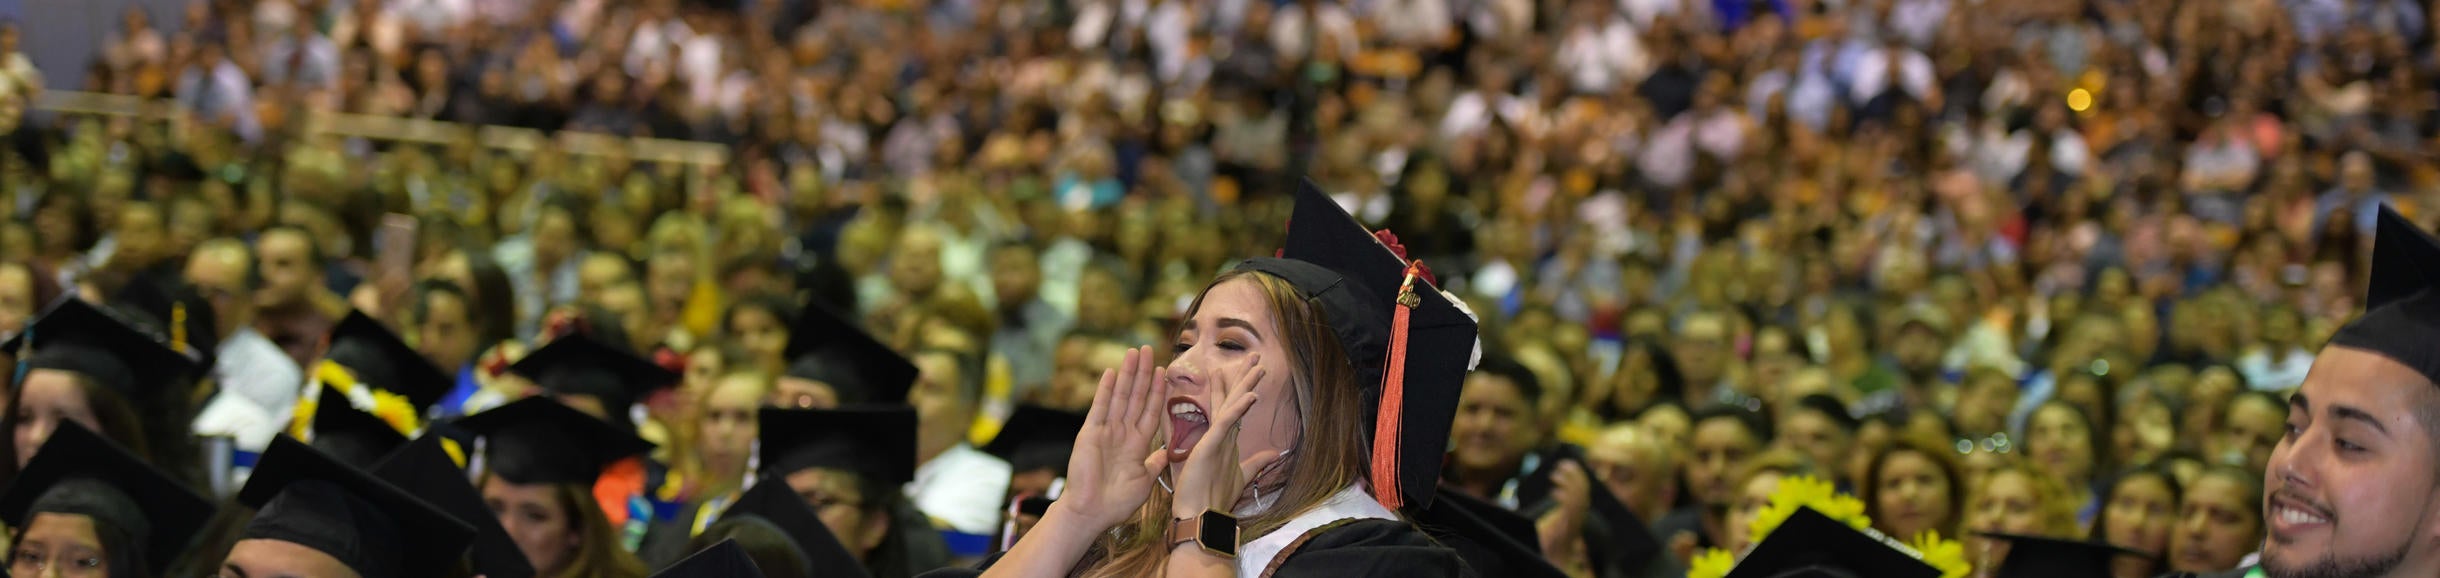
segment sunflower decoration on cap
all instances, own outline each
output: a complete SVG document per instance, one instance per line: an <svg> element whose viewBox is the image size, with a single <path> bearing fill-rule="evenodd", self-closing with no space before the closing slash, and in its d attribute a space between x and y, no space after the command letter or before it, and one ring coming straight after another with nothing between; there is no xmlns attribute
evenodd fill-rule
<svg viewBox="0 0 2440 578"><path fill-rule="evenodd" d="M1962 544L1930 530L1902 542L1874 531L1862 500L1836 491L1834 484L1809 475L1783 478L1766 506L1748 526L1755 548L1743 557L1719 548L1709 549L1690 561L1689 578L1734 578L1777 575L1779 570L1807 566L1830 566L1869 570L1868 575L1962 578L1973 573ZM1768 540L1783 527L1789 529L1783 540Z"/></svg>

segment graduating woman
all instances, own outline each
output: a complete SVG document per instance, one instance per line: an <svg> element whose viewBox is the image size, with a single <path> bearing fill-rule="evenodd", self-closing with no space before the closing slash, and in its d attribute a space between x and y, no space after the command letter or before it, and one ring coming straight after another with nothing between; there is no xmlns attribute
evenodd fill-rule
<svg viewBox="0 0 2440 578"><path fill-rule="evenodd" d="M1410 265L1309 184L1299 190L1283 258L1250 259L1214 281L1189 307L1168 367L1159 367L1148 349L1130 352L1119 368L1104 374L1069 464L1066 490L1028 534L983 573L987 576L1454 576L1464 568L1455 552L1439 545L1409 518L1430 508L1461 381L1470 364L1476 324L1428 283L1428 273Z"/></svg>
<svg viewBox="0 0 2440 578"><path fill-rule="evenodd" d="M651 444L622 429L550 399L528 398L462 419L455 424L477 436L482 462L474 468L483 499L540 576L572 578L642 578L648 569L622 546L620 528L612 525L594 495L595 482L612 463L650 451Z"/></svg>
<svg viewBox="0 0 2440 578"><path fill-rule="evenodd" d="M8 553L8 573L18 576L94 575L115 578L144 578L161 575L212 513L212 503L119 446L71 421L58 426L15 482L0 497L0 519L16 532L17 543Z"/></svg>
<svg viewBox="0 0 2440 578"><path fill-rule="evenodd" d="M182 479L191 473L153 459L152 444L160 435L147 435L145 416L161 414L145 408L161 405L186 392L184 384L202 368L196 359L183 352L176 339L160 339L137 323L78 299L60 302L17 337L0 347L18 355L8 414L0 415L14 441L4 447L10 459L0 460L0 473L13 474L25 465L59 425L70 421L100 434L148 462L163 466Z"/></svg>

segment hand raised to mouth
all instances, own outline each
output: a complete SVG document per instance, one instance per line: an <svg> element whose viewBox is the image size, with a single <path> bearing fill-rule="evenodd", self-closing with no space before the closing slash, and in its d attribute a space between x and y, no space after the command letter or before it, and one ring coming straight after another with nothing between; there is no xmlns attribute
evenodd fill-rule
<svg viewBox="0 0 2440 578"><path fill-rule="evenodd" d="M1074 512L1092 528L1105 529L1129 520L1149 496L1154 480L1169 463L1169 455L1155 445L1168 400L1165 368L1155 367L1150 347L1129 348L1119 368L1104 370L1082 429L1075 442L1064 492L1054 506Z"/></svg>
<svg viewBox="0 0 2440 578"><path fill-rule="evenodd" d="M1259 355L1255 353L1238 376L1217 380L1210 389L1214 394L1208 404L1219 409L1206 426L1203 434L1193 440L1193 448L1182 455L1172 450L1167 457L1183 460L1184 465L1176 480L1171 511L1174 516L1195 515L1210 509L1233 510L1250 478L1281 456L1277 450L1267 450L1239 460L1237 442L1242 419L1260 399L1253 389L1268 375Z"/></svg>

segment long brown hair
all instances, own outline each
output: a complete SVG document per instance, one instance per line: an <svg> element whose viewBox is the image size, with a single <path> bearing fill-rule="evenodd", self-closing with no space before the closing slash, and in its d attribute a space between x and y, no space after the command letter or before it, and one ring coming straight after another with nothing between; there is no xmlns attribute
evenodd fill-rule
<svg viewBox="0 0 2440 578"><path fill-rule="evenodd" d="M570 529L579 533L579 547L565 569L558 574L559 578L645 578L650 570L620 544L618 530L612 525L588 488L569 484L554 484L552 493L569 518Z"/></svg>
<svg viewBox="0 0 2440 578"><path fill-rule="evenodd" d="M38 370L43 371L59 371L67 376L84 398L97 421L96 433L117 444L139 458L154 464L149 441L135 407L127 398L82 374L61 370ZM11 443L0 443L0 484L11 482L19 471L18 461L31 456L17 456L14 441L15 429L21 424L18 410L24 390L23 378L10 385L6 408L0 408L0 432L10 436Z"/></svg>
<svg viewBox="0 0 2440 578"><path fill-rule="evenodd" d="M1241 538L1248 541L1278 530L1297 515L1318 506L1348 486L1363 481L1369 457L1370 420L1364 419L1364 387L1321 310L1285 280L1260 272L1237 270L1220 275L1190 304L1183 318L1191 321L1211 289L1239 279L1253 284L1265 297L1287 356L1286 372L1302 428L1293 451L1286 454L1276 477L1283 482L1266 485L1279 496L1271 508L1242 520ZM1165 538L1170 519L1171 491L1157 485L1133 521L1119 527L1120 531L1097 542L1070 575L1103 577L1159 575L1170 551Z"/></svg>
<svg viewBox="0 0 2440 578"><path fill-rule="evenodd" d="M1875 518L1876 527L1883 518L1878 499L1881 491L1879 478L1893 456L1910 453L1920 455L1934 464L1944 478L1948 488L1948 516L1933 528L1945 537L1958 536L1959 527L1965 515L1966 489L1960 468L1950 452L1923 442L1902 439L1877 452L1870 461L1864 479L1856 480L1859 496L1866 505L1868 517ZM1901 540L1912 540L1915 536L1891 536Z"/></svg>

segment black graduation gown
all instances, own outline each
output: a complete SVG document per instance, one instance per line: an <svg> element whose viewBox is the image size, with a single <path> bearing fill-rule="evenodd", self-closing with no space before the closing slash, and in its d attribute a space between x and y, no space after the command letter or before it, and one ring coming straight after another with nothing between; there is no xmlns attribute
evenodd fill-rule
<svg viewBox="0 0 2440 578"><path fill-rule="evenodd" d="M1326 525L1309 532L1273 562L1266 578L1475 578L1479 575L1461 560L1457 552L1443 545L1412 524L1402 521L1367 519L1343 521ZM944 569L922 574L922 578L975 578L997 560L996 555L975 569Z"/></svg>

